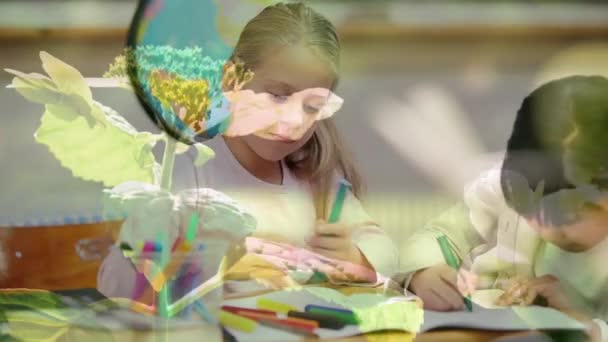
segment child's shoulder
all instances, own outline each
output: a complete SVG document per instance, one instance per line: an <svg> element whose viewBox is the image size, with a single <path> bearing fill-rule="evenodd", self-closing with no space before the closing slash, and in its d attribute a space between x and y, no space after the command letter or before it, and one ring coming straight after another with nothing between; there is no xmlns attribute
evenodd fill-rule
<svg viewBox="0 0 608 342"><path fill-rule="evenodd" d="M501 169L500 165L497 165L483 172L475 179L465 186L464 195L464 199L468 207L475 206L480 206L489 207L497 209L508 209L501 186Z"/></svg>

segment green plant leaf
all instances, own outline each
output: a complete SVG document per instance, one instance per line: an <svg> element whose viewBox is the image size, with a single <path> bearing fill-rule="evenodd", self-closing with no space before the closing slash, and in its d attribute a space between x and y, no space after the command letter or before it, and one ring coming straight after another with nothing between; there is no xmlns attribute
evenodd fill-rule
<svg viewBox="0 0 608 342"><path fill-rule="evenodd" d="M155 146L157 142L163 139L163 134L154 134L147 132L136 132L136 139L140 145L144 146L143 147L138 156L137 159L138 162L145 163L147 158L152 152L153 147ZM153 174L155 174L156 170L153 170ZM161 176L156 177L155 175L155 180ZM157 166L160 168L160 165Z"/></svg>
<svg viewBox="0 0 608 342"><path fill-rule="evenodd" d="M64 306L59 296L49 291L42 290L20 289L5 289L0 291L0 306L21 306L34 308L38 308L42 307L47 308L60 308Z"/></svg>
<svg viewBox="0 0 608 342"><path fill-rule="evenodd" d="M48 109L48 110L54 113L63 120L72 121L80 117L85 118L87 117L81 115L81 113L77 107L68 105L50 104L45 105ZM90 126L95 124L87 120L87 124Z"/></svg>
<svg viewBox="0 0 608 342"><path fill-rule="evenodd" d="M64 323L64 326L59 327L42 325L33 323L16 321L8 323L8 331L9 335L21 342L54 342L60 339L68 330L68 325Z"/></svg>
<svg viewBox="0 0 608 342"><path fill-rule="evenodd" d="M88 125L93 126L97 122L104 122L103 116L97 113L97 120L91 114L91 104L86 102L83 98L77 95L67 95L57 90L55 86L51 84L47 84L44 80L36 79L25 79L16 77L13 81L14 88L26 99L33 102L50 106L57 106L54 110L67 120L72 120L80 116L87 118Z"/></svg>
<svg viewBox="0 0 608 342"><path fill-rule="evenodd" d="M197 150L197 156L194 162L194 165L198 167L202 166L215 156L215 154L213 150L207 146L201 143L199 143L194 144L194 145Z"/></svg>
<svg viewBox="0 0 608 342"><path fill-rule="evenodd" d="M30 308L26 309L22 308L23 309L15 309L7 311L8 322L19 322L47 326L56 328L66 326L70 319L78 318L79 312L75 309L46 309Z"/></svg>
<svg viewBox="0 0 608 342"><path fill-rule="evenodd" d="M79 329L79 321L84 320L90 320L94 309L104 311L116 305L111 302L107 303L100 302L91 305L89 309L78 309L66 307L60 296L50 291L30 289L0 289L0 323L4 323L4 328L0 333L0 341L30 341L34 342L63 340L70 341L83 341L87 340L98 341L113 341L111 334L101 325L96 329Z"/></svg>
<svg viewBox="0 0 608 342"><path fill-rule="evenodd" d="M63 334L70 319L75 317L78 313L73 310L66 310L64 305L59 296L51 292L42 290L18 289L8 289L6 290L0 290L0 305L3 309L3 322L6 324L7 332L11 337L21 341L53 341Z"/></svg>
<svg viewBox="0 0 608 342"><path fill-rule="evenodd" d="M23 78L32 78L37 79L44 80L50 84L52 84L52 82L49 77L38 73L24 73L17 70L12 69L8 68L3 69L8 73L13 74L11 75L17 76Z"/></svg>
<svg viewBox="0 0 608 342"><path fill-rule="evenodd" d="M56 77L65 77L69 80L74 80L86 89L78 89L74 86L70 87L63 86L61 85L67 81L63 79L52 80L45 76L36 73L26 74L15 70L5 69L8 72L16 76L13 80L11 87L16 89L19 93L27 99L33 102L45 105L63 106L54 110L58 113L63 113L64 118L72 120L79 116L85 117L89 126L93 126L98 123L104 123L105 119L104 114L98 110L92 105L93 101L86 80L72 67L47 54L45 56L48 69L53 71Z"/></svg>
<svg viewBox="0 0 608 342"><path fill-rule="evenodd" d="M76 94L82 97L85 101L90 102L92 101L92 93L85 80L78 70L46 52L41 51L40 56L43 68L54 82L59 90L67 94Z"/></svg>
<svg viewBox="0 0 608 342"><path fill-rule="evenodd" d="M41 120L41 124L35 135L36 141L46 145L63 166L71 170L74 176L87 180L101 182L106 186L114 186L126 181L139 181L149 183L155 183L155 160L150 147L158 140L157 136L145 132L139 133L121 116L111 109L94 102L95 110L103 114L106 125L99 125L89 126L87 121L82 115L72 120L66 119L64 113L59 111L60 107L54 106L46 106L46 110Z"/></svg>
<svg viewBox="0 0 608 342"><path fill-rule="evenodd" d="M139 132L115 111L94 101L86 79L73 67L45 52L41 52L40 55L44 69L51 78L38 74L28 74L8 69L6 71L16 76L11 86L28 100L46 105L40 126L35 134L36 141L46 145L63 166L71 170L74 176L87 180L101 182L106 186L113 186L128 181L138 181L155 184L159 178L160 165L155 161L152 148L162 136L144 132Z"/></svg>
<svg viewBox="0 0 608 342"><path fill-rule="evenodd" d="M175 153L178 154L176 155L182 154L188 151L190 147L191 146L183 143L177 142L176 147Z"/></svg>
<svg viewBox="0 0 608 342"><path fill-rule="evenodd" d="M52 104L60 102L63 95L57 90L53 83L47 80L29 78L19 77L20 76L14 78L10 87L15 88L17 92L30 101L41 104Z"/></svg>

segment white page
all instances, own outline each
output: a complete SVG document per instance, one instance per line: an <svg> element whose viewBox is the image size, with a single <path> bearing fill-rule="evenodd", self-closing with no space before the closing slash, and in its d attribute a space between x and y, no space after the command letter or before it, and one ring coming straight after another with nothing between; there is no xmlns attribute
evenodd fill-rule
<svg viewBox="0 0 608 342"><path fill-rule="evenodd" d="M423 332L436 329L457 328L485 330L515 331L528 330L582 330L585 328L583 324L554 309L536 306L487 309L474 303L472 312L464 311L440 312L425 310L424 323L421 330Z"/></svg>
<svg viewBox="0 0 608 342"><path fill-rule="evenodd" d="M487 309L504 308L495 304L497 300L505 291L498 289L487 289L485 290L478 290L473 294L471 298L473 302L482 307Z"/></svg>

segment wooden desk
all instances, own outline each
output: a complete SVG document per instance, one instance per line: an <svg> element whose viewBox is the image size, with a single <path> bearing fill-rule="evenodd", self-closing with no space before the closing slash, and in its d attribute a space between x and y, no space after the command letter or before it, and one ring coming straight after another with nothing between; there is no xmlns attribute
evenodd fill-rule
<svg viewBox="0 0 608 342"><path fill-rule="evenodd" d="M100 261L82 261L75 251L75 244L81 239L104 236L116 236L120 222L98 224L55 227L0 229L0 288L20 287L37 288L51 290L58 289L95 287L96 274ZM394 342L417 341L423 342L470 341L490 341L508 333L493 332L448 330L415 335L398 332L384 332L331 340L337 342ZM115 341L159 341L159 334L133 331L112 334ZM92 342L103 339L99 332L77 329L70 329L70 333L57 341L79 341L84 340ZM170 336L170 340L183 341L200 341L201 336L205 336L205 331L194 329L173 332ZM343 288L343 292L349 294L370 291L363 288ZM319 341L312 339L305 342Z"/></svg>
<svg viewBox="0 0 608 342"><path fill-rule="evenodd" d="M0 288L30 288L50 290L81 288L95 288L97 272L102 260L84 260L77 254L76 244L83 239L102 238L114 239L117 235L121 222L102 222L104 223L45 227L0 228Z"/></svg>
<svg viewBox="0 0 608 342"><path fill-rule="evenodd" d="M219 341L218 330L203 325L193 328L174 330L168 332L162 331L151 332L147 331L137 331L133 330L105 332L77 327L51 326L21 322L18 328L29 335L33 331L40 331L45 337L56 336L52 341L104 341L108 340L117 341L165 341L168 337L168 341L200 341L201 337L205 337L205 342L212 342ZM415 336L409 333L399 332L381 332L330 340L325 339L324 341L345 342L396 342L419 341L425 342L464 341L490 341L508 333L496 332L470 331L446 330L426 333ZM357 288L342 288L341 292L348 294L365 292L369 293L370 289ZM259 295L270 291L259 291L246 296ZM302 341L307 342L322 341L318 339L308 339ZM244 297L242 294L238 296L231 296L228 298Z"/></svg>
<svg viewBox="0 0 608 342"><path fill-rule="evenodd" d="M413 334L398 332L382 332L336 339L310 339L302 340L302 342L317 342L321 341L342 342L449 342L479 342L492 341L500 337L515 335L524 335L528 333L516 333L477 331L451 330L430 332L414 336ZM137 331L130 331L116 332L112 333L113 341L122 342L159 341L164 341L166 337L170 341L193 341L200 342L202 336L209 342L215 342L218 337L207 330L203 329L183 329L185 330L174 331L167 334L158 332L156 333ZM107 336L94 331L89 331L81 329L75 329L56 341L86 341L95 342L103 338L107 339Z"/></svg>
<svg viewBox="0 0 608 342"><path fill-rule="evenodd" d="M407 333L391 332L383 332L332 340L332 342L407 342L411 341L420 342L448 342L452 341L459 342L480 342L491 341L499 337L507 335L507 333L501 332L471 331L447 330L445 331L429 332L415 336Z"/></svg>
<svg viewBox="0 0 608 342"><path fill-rule="evenodd" d="M469 331L447 330L443 331L425 333L417 336L408 333L390 332L382 332L330 340L310 339L302 340L302 342L317 342L321 341L342 342L448 342L479 342L492 341L497 338L514 334L512 333L477 331ZM209 332L205 330L189 329L188 330L176 331L169 334L131 331L125 332L118 332L113 334L114 341L121 342L158 341L164 341L162 338L168 337L168 341L195 341L200 342L203 336L210 342L216 342L211 340L216 336L209 336ZM98 340L102 337L95 332L81 330L76 330L58 341L74 341L87 340L93 342Z"/></svg>

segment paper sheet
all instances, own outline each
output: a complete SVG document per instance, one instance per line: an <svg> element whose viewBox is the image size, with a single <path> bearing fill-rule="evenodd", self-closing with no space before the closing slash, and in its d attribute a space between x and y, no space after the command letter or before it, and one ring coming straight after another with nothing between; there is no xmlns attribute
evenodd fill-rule
<svg viewBox="0 0 608 342"><path fill-rule="evenodd" d="M424 317L424 323L421 330L422 332L436 329L459 328L485 330L518 331L523 330L581 330L585 328L583 324L554 309L536 306L523 306L501 307L494 305L495 300L502 294L502 290L480 290L472 298L474 303L472 312L465 311L445 312L438 312L425 310Z"/></svg>
<svg viewBox="0 0 608 342"><path fill-rule="evenodd" d="M489 289L487 290L477 290L472 296L472 301L476 304L484 308L489 309L496 309L505 308L495 304L496 300L505 292L499 289Z"/></svg>
<svg viewBox="0 0 608 342"><path fill-rule="evenodd" d="M350 325L340 330L317 328L316 333L321 338L334 338L352 336L367 332L385 330L398 330L416 332L421 326L423 313L417 302L413 301L414 297L402 297L392 298L379 294L355 294L348 296L330 288L312 287L306 287L297 291L280 291L254 297L227 300L223 304L249 308L256 308L257 299L262 297L279 302L287 303L303 311L305 306L311 304L339 308L347 308L354 311L363 321L359 326ZM234 330L229 331L240 341L295 341L302 340L301 336L259 325L253 333L245 333Z"/></svg>

